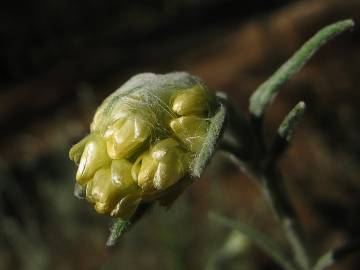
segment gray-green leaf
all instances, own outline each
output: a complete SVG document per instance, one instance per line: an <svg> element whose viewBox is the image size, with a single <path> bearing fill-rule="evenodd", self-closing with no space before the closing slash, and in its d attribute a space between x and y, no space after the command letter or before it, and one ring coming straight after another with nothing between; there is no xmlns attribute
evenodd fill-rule
<svg viewBox="0 0 360 270"><path fill-rule="evenodd" d="M354 21L349 19L332 24L322 29L318 32L309 40L286 62L266 81L258 87L251 97L249 109L252 115L259 118L262 116L267 108L272 102L276 96L281 86L286 82L303 67L316 51L323 45L338 35L354 26Z"/></svg>

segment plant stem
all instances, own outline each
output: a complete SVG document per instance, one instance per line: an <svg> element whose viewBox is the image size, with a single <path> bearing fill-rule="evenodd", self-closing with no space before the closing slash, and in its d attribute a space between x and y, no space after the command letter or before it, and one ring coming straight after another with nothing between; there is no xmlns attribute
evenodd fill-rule
<svg viewBox="0 0 360 270"><path fill-rule="evenodd" d="M238 221L234 221L218 214L214 213L210 213L209 218L213 221L219 224L240 232L250 239L262 250L274 259L275 263L276 262L285 269L290 270L299 270L294 264L282 251L279 246L278 246L269 238L266 235L259 231Z"/></svg>
<svg viewBox="0 0 360 270"><path fill-rule="evenodd" d="M245 149L249 152L256 153L250 159L244 160L244 155L239 153L237 145L231 145L231 141L227 141L226 148L222 149L231 154L232 159L235 160L239 167L245 174L254 179L259 184L261 189L265 195L280 223L294 255L294 260L298 269L305 270L311 269L311 263L306 244L304 234L302 229L296 212L286 190L285 189L281 173L277 166L278 159L272 157L271 148L268 150L260 145L263 141L263 136L251 144L245 144L251 149ZM235 143L244 139L242 134L240 134L235 139ZM229 102L227 106L237 106ZM236 118L237 117L234 113L232 117ZM256 132L256 129L251 129L255 132ZM229 121L229 125L231 125L231 121ZM293 124L292 128L296 126ZM234 112L237 110L231 110Z"/></svg>
<svg viewBox="0 0 360 270"><path fill-rule="evenodd" d="M296 263L301 269L306 270L310 269L310 261L307 247L303 231L296 212L289 197L287 192L285 190L283 183L282 176L279 170L274 167L263 173L259 178L262 189L272 207L272 208L280 223L287 239L292 249Z"/></svg>
<svg viewBox="0 0 360 270"><path fill-rule="evenodd" d="M256 91L251 95L249 107L251 128L250 126L250 133L245 134L242 130L236 134L233 133L236 142L231 145L231 139L223 146L227 146L223 150L228 151L244 173L257 180L271 205L282 227L294 254L294 259L300 270L310 270L312 265L304 239L304 235L295 210L285 189L281 173L277 166L277 163L281 155L287 147L295 127L303 115L305 108L305 104L301 102L289 113L280 126L277 138L271 148L267 149L262 131L263 125L264 113L276 96L281 86L300 70L318 49L330 40L346 30L351 29L354 25L353 20L345 20L330 25L322 29L310 39L264 83L260 85ZM226 102L228 110L232 112L229 119L230 133L232 123L231 118L235 119L243 119L242 114L237 113L237 110L233 108L233 102ZM248 125L241 124L248 131ZM243 145L243 149L239 148L238 145ZM249 156L243 153L253 153ZM250 159L243 159L246 156Z"/></svg>
<svg viewBox="0 0 360 270"><path fill-rule="evenodd" d="M273 162L270 167L263 170L258 166L244 161L240 158L236 156L237 152L231 152L231 148L229 147L225 150L229 152L236 161L242 171L251 178L255 178L256 182L260 185L261 189L265 195L280 223L287 239L292 249L296 263L301 270L309 270L311 264L307 250L304 234L298 219L298 217L290 199L284 187L281 173Z"/></svg>

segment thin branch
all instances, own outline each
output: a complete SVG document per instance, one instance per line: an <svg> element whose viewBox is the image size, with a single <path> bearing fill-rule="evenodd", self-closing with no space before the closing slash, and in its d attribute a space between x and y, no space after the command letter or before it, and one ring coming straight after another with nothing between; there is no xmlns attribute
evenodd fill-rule
<svg viewBox="0 0 360 270"><path fill-rule="evenodd" d="M305 270L310 269L311 263L303 231L300 224L299 219L290 199L287 192L284 187L282 176L279 170L275 168L273 168L263 173L260 177L262 189L271 205L274 212L278 219L292 248L295 260L300 267Z"/></svg>
<svg viewBox="0 0 360 270"><path fill-rule="evenodd" d="M310 269L311 263L308 253L305 238L298 217L286 190L285 190L281 173L277 167L276 161L268 162L271 157L269 152L262 153L255 150L257 158L249 160L243 160L241 156L237 156L236 147L232 147L228 144L226 150L231 153L232 157L238 160L237 164L241 164L240 169L250 177L256 180L268 200L282 227L294 254L294 258L297 264L301 269L306 270ZM303 112L305 104L301 103L292 111L291 111L284 121L280 134L285 140L290 138L290 134L300 118L300 112Z"/></svg>

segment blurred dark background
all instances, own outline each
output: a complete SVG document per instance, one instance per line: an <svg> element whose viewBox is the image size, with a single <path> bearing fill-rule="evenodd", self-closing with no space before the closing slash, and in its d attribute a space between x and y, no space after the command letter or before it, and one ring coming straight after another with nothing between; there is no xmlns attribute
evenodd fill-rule
<svg viewBox="0 0 360 270"><path fill-rule="evenodd" d="M186 70L203 78L212 89L226 91L247 112L249 94L316 31L327 24L350 17L360 24L360 0L266 0L236 1L232 0L104 1L35 0L22 3L5 1L0 8L0 238L0 269L256 269L280 269L277 265L241 235L209 222L208 213L214 210L261 229L271 235L286 249L286 242L255 184L219 155L213 161L203 178L193 184L169 211L157 207L137 224L114 249L104 248L111 219L96 214L90 206L74 198L72 192L76 167L68 160L69 147L86 134L93 114L100 102L133 74L148 71L164 73L176 70ZM300 99L308 103L308 111L295 136L293 144L281 164L289 191L299 211L314 254L318 255L351 239L359 237L360 215L360 71L360 29L358 25L354 31L344 34L324 47L299 74L287 84L267 114L265 131L270 143L280 121ZM333 269L360 269L360 253L339 262Z"/></svg>

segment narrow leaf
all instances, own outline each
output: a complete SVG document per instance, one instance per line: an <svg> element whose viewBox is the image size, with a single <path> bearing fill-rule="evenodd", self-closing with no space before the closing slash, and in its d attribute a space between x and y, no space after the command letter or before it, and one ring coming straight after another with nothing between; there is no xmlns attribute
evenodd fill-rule
<svg viewBox="0 0 360 270"><path fill-rule="evenodd" d="M130 224L131 223L127 220L117 219L119 220L116 220L110 229L110 234L106 243L107 246L114 246L119 238Z"/></svg>
<svg viewBox="0 0 360 270"><path fill-rule="evenodd" d="M329 251L329 252L320 257L316 264L315 263L314 270L323 270L330 266L335 262L333 254L333 251Z"/></svg>
<svg viewBox="0 0 360 270"><path fill-rule="evenodd" d="M357 240L353 240L352 242L348 243L341 247L331 250L320 257L316 263L314 267L314 270L322 270L326 269L331 266L338 261L342 259L347 256L354 254L355 252L359 252L360 248L360 241L359 239Z"/></svg>
<svg viewBox="0 0 360 270"><path fill-rule="evenodd" d="M289 142L291 140L292 136L293 133L296 126L302 118L304 114L306 107L305 103L301 101L291 110L282 122L278 130L278 132L279 136Z"/></svg>
<svg viewBox="0 0 360 270"><path fill-rule="evenodd" d="M266 81L258 87L258 88L253 94L250 99L250 104L249 109L252 115L258 118L261 118L267 108L276 96L281 86L286 82L303 67L316 51L323 45L341 33L353 27L355 23L351 20L345 20L330 25L324 28L317 33L309 40L286 62Z"/></svg>
<svg viewBox="0 0 360 270"><path fill-rule="evenodd" d="M242 223L233 221L227 218L217 214L211 212L210 219L215 222L226 227L239 231L245 235L250 239L262 250L281 266L285 269L290 270L296 270L296 267L292 263L277 245L263 233L256 230Z"/></svg>

